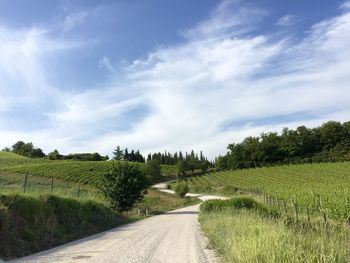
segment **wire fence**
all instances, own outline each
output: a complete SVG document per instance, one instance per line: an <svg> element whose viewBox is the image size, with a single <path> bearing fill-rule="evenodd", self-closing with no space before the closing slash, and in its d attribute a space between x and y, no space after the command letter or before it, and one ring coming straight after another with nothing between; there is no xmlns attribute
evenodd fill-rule
<svg viewBox="0 0 350 263"><path fill-rule="evenodd" d="M34 176L30 176L29 172L24 174L8 175L0 175L0 191L7 193L18 193L41 194L55 194L68 196L77 198L84 197L94 197L97 195L97 191L85 185L80 184L79 182L71 182L57 179L53 177L49 178L39 178Z"/></svg>

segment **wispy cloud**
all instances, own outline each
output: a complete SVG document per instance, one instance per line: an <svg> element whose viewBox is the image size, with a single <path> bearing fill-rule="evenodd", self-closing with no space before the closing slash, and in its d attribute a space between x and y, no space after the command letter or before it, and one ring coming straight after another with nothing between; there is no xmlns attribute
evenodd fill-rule
<svg viewBox="0 0 350 263"><path fill-rule="evenodd" d="M283 16L278 19L275 25L280 26L290 26L294 24L295 22L295 16L288 14Z"/></svg>
<svg viewBox="0 0 350 263"><path fill-rule="evenodd" d="M109 73L116 74L117 72L116 70L112 65L109 58L104 56L99 62L98 64L98 68L101 69L106 69Z"/></svg>
<svg viewBox="0 0 350 263"><path fill-rule="evenodd" d="M187 36L183 43L156 50L143 59L136 60L122 71L117 71L106 56L98 64L116 76L111 82L82 93L64 92L60 91L55 95L62 103L60 108L47 114L49 125L45 128L32 132L2 132L0 145L8 145L8 141L22 138L31 140L49 150L60 147L64 152L76 151L98 151L109 154L115 145L138 148L146 152L156 150L203 149L211 156L224 152L227 144L264 131L280 129L284 126L294 127L299 124L317 125L328 119L347 120L350 116L348 104L350 78L348 73L350 57L350 11L345 11L331 19L322 21L311 28L304 39L297 43L289 42L287 38L278 40L267 35L253 35L251 29L258 26L258 21L266 16L267 12L253 7L231 8L240 6L238 1L223 1L210 17L193 28L182 32ZM34 65L40 76L46 76L37 42L27 53L32 58L27 65ZM10 60L0 65L9 71L6 75L0 74L0 80L4 75L9 84L13 83L9 76L16 71L17 63L9 67ZM42 77L35 82L46 91L56 91L48 79ZM28 75L24 75L20 79L35 80L35 71ZM130 113L134 111L147 113L135 118ZM25 50L19 59L27 58ZM299 121L292 117L281 118L281 116L297 116ZM260 122L256 120L271 120L271 122ZM1 91L11 93L7 88ZM34 97L38 94L35 88ZM7 55L1 54L1 58Z"/></svg>

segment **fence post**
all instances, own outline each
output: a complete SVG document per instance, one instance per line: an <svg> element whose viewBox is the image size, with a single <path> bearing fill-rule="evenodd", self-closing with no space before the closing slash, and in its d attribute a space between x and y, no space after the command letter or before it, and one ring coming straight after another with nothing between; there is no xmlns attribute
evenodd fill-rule
<svg viewBox="0 0 350 263"><path fill-rule="evenodd" d="M288 210L287 205L285 201L286 200L283 200L284 208L285 213L287 214Z"/></svg>
<svg viewBox="0 0 350 263"><path fill-rule="evenodd" d="M326 229L328 225L327 217L325 212L323 212L323 218Z"/></svg>
<svg viewBox="0 0 350 263"><path fill-rule="evenodd" d="M66 189L65 193L67 196L68 192L68 186L69 188L68 184L68 180L66 183L66 187L65 191Z"/></svg>
<svg viewBox="0 0 350 263"><path fill-rule="evenodd" d="M77 193L79 199L80 196L80 181L78 184L78 190Z"/></svg>
<svg viewBox="0 0 350 263"><path fill-rule="evenodd" d="M310 211L308 207L307 209L307 214L308 222L310 222Z"/></svg>
<svg viewBox="0 0 350 263"><path fill-rule="evenodd" d="M53 191L54 178L52 177L51 177L51 194Z"/></svg>
<svg viewBox="0 0 350 263"><path fill-rule="evenodd" d="M23 189L24 187L24 193L26 193L27 186L28 176L28 172L26 172L25 177L24 184Z"/></svg>
<svg viewBox="0 0 350 263"><path fill-rule="evenodd" d="M296 202L295 201L294 206L295 210L296 222L298 222L298 206Z"/></svg>

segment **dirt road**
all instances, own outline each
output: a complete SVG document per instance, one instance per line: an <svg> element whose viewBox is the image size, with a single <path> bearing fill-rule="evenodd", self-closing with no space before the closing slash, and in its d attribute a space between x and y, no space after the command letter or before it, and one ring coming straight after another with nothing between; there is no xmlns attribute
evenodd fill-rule
<svg viewBox="0 0 350 263"><path fill-rule="evenodd" d="M105 262L116 263L127 263L132 262L143 263L150 262L154 263L173 262L184 263L188 262L199 263L216 262L215 258L212 252L206 249L206 245L199 228L198 217L199 205L196 205L176 210L123 226L73 242L27 257L13 261L14 262L46 263L53 262L72 262L77 263L84 262L101 263ZM203 200L221 198L219 197L202 195L199 198Z"/></svg>

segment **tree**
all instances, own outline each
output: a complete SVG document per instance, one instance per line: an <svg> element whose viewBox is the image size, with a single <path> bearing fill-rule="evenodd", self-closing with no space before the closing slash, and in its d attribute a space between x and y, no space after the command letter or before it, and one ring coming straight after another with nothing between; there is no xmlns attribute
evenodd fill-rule
<svg viewBox="0 0 350 263"><path fill-rule="evenodd" d="M19 141L12 146L13 152L27 157L34 158L41 158L45 156L45 155L42 150L43 149L37 148L35 148L32 143L24 143L23 141Z"/></svg>
<svg viewBox="0 0 350 263"><path fill-rule="evenodd" d="M9 152L12 150L8 147L5 147L5 149L4 147L2 151Z"/></svg>
<svg viewBox="0 0 350 263"><path fill-rule="evenodd" d="M178 172L178 176L185 176L186 174L187 166L186 161L180 160L179 160L177 164Z"/></svg>
<svg viewBox="0 0 350 263"><path fill-rule="evenodd" d="M145 169L145 173L148 178L149 181L152 182L157 182L161 177L161 166L159 161L155 159L156 160L151 160L147 161L147 162L144 169Z"/></svg>
<svg viewBox="0 0 350 263"><path fill-rule="evenodd" d="M63 155L59 154L59 153L57 149L55 149L55 150L47 155L47 158L51 160L61 160L65 157Z"/></svg>
<svg viewBox="0 0 350 263"><path fill-rule="evenodd" d="M123 150L121 150L120 146L117 146L113 153L114 156L113 157L114 160L122 160L124 156L123 155Z"/></svg>
<svg viewBox="0 0 350 263"><path fill-rule="evenodd" d="M146 192L147 187L149 186L149 182L145 174L138 165L134 165L127 162L119 162L114 165L110 171L102 176L101 192L103 193L106 199L110 202L110 206L118 212L122 212L127 210L133 207L134 203L141 200Z"/></svg>

